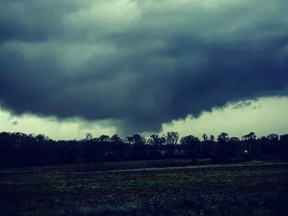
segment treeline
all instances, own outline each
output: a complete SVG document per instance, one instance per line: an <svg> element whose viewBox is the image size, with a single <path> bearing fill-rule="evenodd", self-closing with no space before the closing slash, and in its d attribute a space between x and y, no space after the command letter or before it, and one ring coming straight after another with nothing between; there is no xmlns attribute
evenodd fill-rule
<svg viewBox="0 0 288 216"><path fill-rule="evenodd" d="M198 159L210 159L210 163L221 163L236 162L259 159L263 160L268 159L286 160L288 157L288 134L282 135L273 134L263 137L257 138L254 132L249 133L240 138L234 137L229 137L227 133L223 132L216 137L203 134L201 140L193 135L185 136L180 139L178 132L169 132L163 136L156 134L152 134L148 139L138 134L122 138L116 135L110 137L105 135L95 138L90 134L86 134L86 138L82 140L66 140L55 141L43 135L35 135L20 133L14 133L2 132L0 135L0 167L38 166L47 165L82 163L137 160L176 159L193 159L197 162Z"/></svg>

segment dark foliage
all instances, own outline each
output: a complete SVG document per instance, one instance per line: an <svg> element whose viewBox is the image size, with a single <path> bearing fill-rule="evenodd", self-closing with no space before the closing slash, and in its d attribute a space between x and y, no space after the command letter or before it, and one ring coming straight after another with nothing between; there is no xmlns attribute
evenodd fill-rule
<svg viewBox="0 0 288 216"><path fill-rule="evenodd" d="M268 159L284 160L288 158L288 134L283 135L271 134L265 137L257 138L253 132L243 136L241 140L236 137L229 138L228 134L223 132L218 136L216 141L213 136L208 137L205 133L203 136L203 142L193 135L182 137L178 144L179 134L176 132L170 132L165 136L160 136L154 133L148 140L139 134L135 134L124 139L115 134L111 137L104 135L94 139L91 134L87 134L85 139L81 140L55 141L43 135L27 135L23 133L14 133L2 132L0 135L0 167L35 166L62 164L99 162L134 160L149 160L173 158L197 159L210 158L211 163L223 163L240 162L255 159L259 159L263 160Z"/></svg>

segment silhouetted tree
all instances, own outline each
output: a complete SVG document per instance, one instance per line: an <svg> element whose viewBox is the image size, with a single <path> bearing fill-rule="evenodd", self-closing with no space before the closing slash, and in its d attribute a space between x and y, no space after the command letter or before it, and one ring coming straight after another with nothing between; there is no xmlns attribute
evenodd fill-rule
<svg viewBox="0 0 288 216"><path fill-rule="evenodd" d="M245 150L250 153L248 154L250 155L256 156L259 152L257 152L258 147L257 146L257 142L256 138L257 138L256 134L253 132L251 132L243 136L242 137L243 142L242 143L242 148L244 152Z"/></svg>
<svg viewBox="0 0 288 216"><path fill-rule="evenodd" d="M141 159L141 160L146 158L146 152L147 154L145 143L146 145L146 139L142 136L138 134L133 134L135 135L129 136L126 139L129 143L133 145L133 150L134 148L133 154L131 154L132 159Z"/></svg>
<svg viewBox="0 0 288 216"><path fill-rule="evenodd" d="M93 138L92 134L90 133L86 133L86 140L92 140Z"/></svg>
<svg viewBox="0 0 288 216"><path fill-rule="evenodd" d="M280 155L281 159L286 159L287 161L288 157L288 134L284 134L286 135L281 135L280 138L280 144L279 148L281 149Z"/></svg>
<svg viewBox="0 0 288 216"><path fill-rule="evenodd" d="M215 151L211 156L211 161L214 163L225 163L229 162L230 151L228 143L229 142L229 138L227 133L223 132L217 136L217 139L218 143L215 149Z"/></svg>
<svg viewBox="0 0 288 216"><path fill-rule="evenodd" d="M210 141L214 142L215 140L215 139L214 135L210 135Z"/></svg>
<svg viewBox="0 0 288 216"><path fill-rule="evenodd" d="M224 132L223 132L219 134L217 138L217 139L219 143L227 143L229 140L228 134Z"/></svg>
<svg viewBox="0 0 288 216"><path fill-rule="evenodd" d="M249 134L243 136L243 140L256 140L256 136L257 137L254 132L250 132Z"/></svg>
<svg viewBox="0 0 288 216"><path fill-rule="evenodd" d="M198 156L199 158L200 149L200 145L199 147L200 141L197 137L196 137L192 135L187 135L189 136L182 137L181 140L181 145L185 146L184 147L184 153L187 157L194 158Z"/></svg>
<svg viewBox="0 0 288 216"><path fill-rule="evenodd" d="M156 134L153 134L149 137L151 137L151 144L154 145L163 145L166 141L165 137L162 137Z"/></svg>
<svg viewBox="0 0 288 216"><path fill-rule="evenodd" d="M166 144L177 144L179 137L179 133L177 132L168 132L166 136Z"/></svg>
<svg viewBox="0 0 288 216"><path fill-rule="evenodd" d="M203 135L203 141L200 141L197 137L190 135L182 137L180 140L181 145L177 145L179 137L178 132L168 132L166 136L160 136L156 134L152 134L147 142L143 136L136 134L127 137L124 140L117 135L110 137L106 135L102 135L97 138L93 138L92 134L87 133L85 139L77 141L72 139L67 141L61 140L56 142L43 135L36 135L20 133L14 133L2 132L0 135L0 167L30 166L47 165L70 163L97 162L100 164L105 161L157 159L166 158L205 158L210 157L212 163L224 163L231 162L243 159L276 159L287 160L288 156L288 134L282 135L278 135L273 133L263 137L258 138L253 131L243 136L241 141L236 137L229 138L227 133L223 132L218 136L216 142L212 134L209 140L206 134Z"/></svg>
<svg viewBox="0 0 288 216"><path fill-rule="evenodd" d="M208 141L208 137L207 134L203 133L205 134L202 135L203 139L204 142Z"/></svg>
<svg viewBox="0 0 288 216"><path fill-rule="evenodd" d="M160 136L157 134L152 134L146 143L150 145L150 151L148 152L150 160L151 159L158 159L162 158L161 150L162 150L163 145L166 141L165 137Z"/></svg>

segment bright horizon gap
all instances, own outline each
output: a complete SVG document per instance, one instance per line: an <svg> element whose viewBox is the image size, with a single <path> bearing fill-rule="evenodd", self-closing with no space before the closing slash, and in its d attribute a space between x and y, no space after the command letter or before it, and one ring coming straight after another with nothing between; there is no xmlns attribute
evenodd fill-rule
<svg viewBox="0 0 288 216"><path fill-rule="evenodd" d="M188 115L185 119L175 120L169 123L162 123L162 129L158 134L163 135L170 131L175 131L179 133L179 137L190 135L196 136L201 140L203 134L218 136L221 132L226 132L231 137L236 137L240 138L244 135L250 132L254 132L259 137L275 133L280 135L288 133L288 118L286 110L288 106L288 97L278 97L263 97L256 100L239 101L232 103L228 103L224 108L215 108L210 112L203 112L201 116L195 119L192 115ZM27 114L20 116L15 116L8 111L0 108L0 121L1 119L0 131L11 132L19 132L27 134L43 134L54 140L63 140L84 139L87 133L91 133L95 138L105 134L111 136L118 133L112 121L98 121L90 122L77 118L72 118L68 120L59 120L53 117L47 118L39 117L35 115ZM147 137L156 132L151 131L138 133ZM130 134L124 136L119 135L123 138Z"/></svg>

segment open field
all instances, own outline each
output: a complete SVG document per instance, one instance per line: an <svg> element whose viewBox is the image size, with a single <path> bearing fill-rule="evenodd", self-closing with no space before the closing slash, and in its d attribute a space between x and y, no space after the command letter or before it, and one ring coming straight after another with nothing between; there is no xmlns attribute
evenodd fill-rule
<svg viewBox="0 0 288 216"><path fill-rule="evenodd" d="M288 163L268 163L260 162L255 163L228 165L206 165L182 167L160 168L144 168L124 170L95 171L91 168L81 170L79 167L63 166L14 169L0 169L0 215L112 215L233 215L285 215L288 211Z"/></svg>

